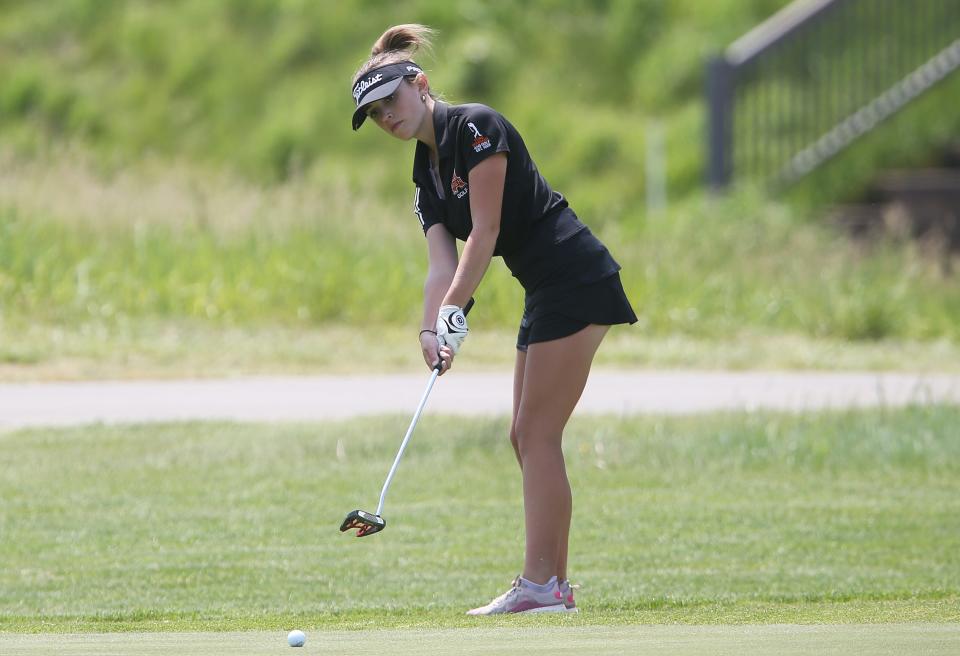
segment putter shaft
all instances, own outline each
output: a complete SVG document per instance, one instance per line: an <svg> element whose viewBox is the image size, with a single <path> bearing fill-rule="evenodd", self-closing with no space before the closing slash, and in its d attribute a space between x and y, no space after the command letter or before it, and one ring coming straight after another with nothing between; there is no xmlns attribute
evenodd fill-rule
<svg viewBox="0 0 960 656"><path fill-rule="evenodd" d="M434 369L404 438L382 489L376 513L377 516L382 516L382 512L386 495L401 458L412 434L428 398L434 384L440 372L442 365L442 360L440 366Z"/></svg>
<svg viewBox="0 0 960 656"><path fill-rule="evenodd" d="M426 388L406 433L383 486L375 516L360 510L356 510L349 514L340 527L341 532L353 529L358 529L358 537L378 532L384 528L386 523L382 516L383 508L387 492L397 469L398 465L426 403L433 386L442 370L443 365L442 358L434 368ZM474 304L474 299L470 298L463 310L464 315L468 314Z"/></svg>

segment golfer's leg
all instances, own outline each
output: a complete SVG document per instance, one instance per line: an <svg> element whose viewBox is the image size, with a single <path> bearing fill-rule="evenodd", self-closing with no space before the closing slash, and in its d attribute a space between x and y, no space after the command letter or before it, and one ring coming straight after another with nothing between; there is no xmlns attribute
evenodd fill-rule
<svg viewBox="0 0 960 656"><path fill-rule="evenodd" d="M513 400L512 415L510 429L510 439L518 461L522 470L522 462L517 439L516 426L522 391L523 382L526 357L526 352L517 349L517 354L513 382Z"/></svg>
<svg viewBox="0 0 960 656"><path fill-rule="evenodd" d="M562 452L562 431L584 389L594 354L607 330L607 326L591 325L576 333L561 339L531 344L526 355L520 403L517 413L516 434L522 470L526 535L524 578L543 584L554 574L565 579L567 545L572 507L572 497Z"/></svg>

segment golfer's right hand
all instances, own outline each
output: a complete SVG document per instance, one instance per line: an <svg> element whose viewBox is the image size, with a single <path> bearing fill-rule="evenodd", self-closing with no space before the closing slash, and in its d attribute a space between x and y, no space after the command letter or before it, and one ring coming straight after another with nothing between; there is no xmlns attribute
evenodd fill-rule
<svg viewBox="0 0 960 656"><path fill-rule="evenodd" d="M445 345L441 346L437 336L430 332L422 332L420 335L420 340L423 357L425 362L430 370L434 369L439 361L442 361L441 375L451 368L454 356L454 352L450 347Z"/></svg>

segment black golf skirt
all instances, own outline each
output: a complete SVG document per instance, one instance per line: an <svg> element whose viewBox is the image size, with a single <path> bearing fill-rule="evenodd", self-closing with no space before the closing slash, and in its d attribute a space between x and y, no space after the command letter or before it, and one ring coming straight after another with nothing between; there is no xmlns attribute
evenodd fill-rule
<svg viewBox="0 0 960 656"><path fill-rule="evenodd" d="M637 321L636 315L624 291L619 273L615 273L594 283L557 285L541 289L534 297L528 295L517 338L517 349L525 352L529 344L559 339L573 334L592 324L604 325L631 324Z"/></svg>
<svg viewBox="0 0 960 656"><path fill-rule="evenodd" d="M620 267L603 243L583 224L568 206L544 217L535 224L520 248L502 257L525 291L525 301L516 348L526 352L528 344L558 339L576 333L591 324L608 325L637 322L637 318L624 291L619 274Z"/></svg>

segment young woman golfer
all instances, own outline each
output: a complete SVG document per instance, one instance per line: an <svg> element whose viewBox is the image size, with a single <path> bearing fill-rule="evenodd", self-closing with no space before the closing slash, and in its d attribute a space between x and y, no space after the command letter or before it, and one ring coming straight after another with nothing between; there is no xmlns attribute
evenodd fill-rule
<svg viewBox="0 0 960 656"><path fill-rule="evenodd" d="M526 538L524 570L505 594L468 613L476 615L524 612L577 612L566 574L572 498L561 447L563 429L583 391L596 350L610 325L637 321L621 284L618 263L540 174L516 129L501 114L482 104L449 105L432 96L426 73L410 57L429 42L430 29L416 24L391 27L374 43L371 56L355 76L352 89L356 107L352 122L355 131L368 118L389 134L401 140L417 139L414 161L415 211L426 237L429 263L424 289L424 308L420 344L426 365L432 368L442 360L442 374L448 370L468 331L462 309L478 287L493 256L500 256L526 291L517 344L510 437L522 472ZM456 239L466 241L459 260Z"/></svg>

